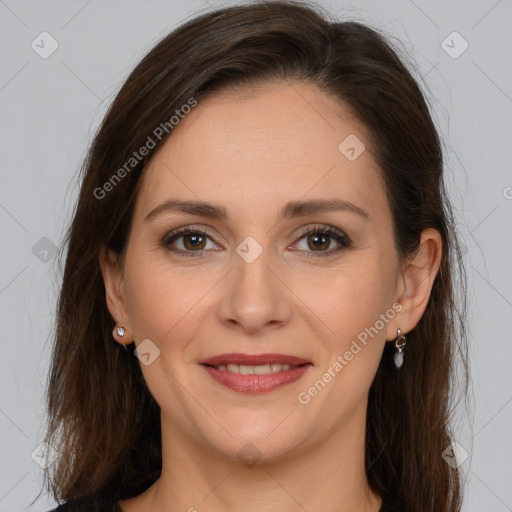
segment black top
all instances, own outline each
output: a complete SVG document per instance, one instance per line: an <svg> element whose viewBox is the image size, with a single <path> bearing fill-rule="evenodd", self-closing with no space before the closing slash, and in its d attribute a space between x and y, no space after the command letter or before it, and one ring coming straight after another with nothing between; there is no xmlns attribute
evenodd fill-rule
<svg viewBox="0 0 512 512"><path fill-rule="evenodd" d="M75 499L64 503L55 508L48 512L122 512L122 510L115 499L97 498L91 498L85 499Z"/></svg>
<svg viewBox="0 0 512 512"><path fill-rule="evenodd" d="M110 499L90 498L88 499L78 499L69 501L48 512L122 512L122 510L115 499ZM399 512L398 509L388 502L383 501L382 506L379 512Z"/></svg>

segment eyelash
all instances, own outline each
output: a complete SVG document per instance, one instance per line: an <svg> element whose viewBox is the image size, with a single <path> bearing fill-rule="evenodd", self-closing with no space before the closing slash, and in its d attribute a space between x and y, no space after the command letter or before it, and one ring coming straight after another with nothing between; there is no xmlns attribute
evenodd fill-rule
<svg viewBox="0 0 512 512"><path fill-rule="evenodd" d="M341 247L333 250L323 251L308 251L303 255L307 258L320 258L329 256L351 247L352 243L349 237L341 231L329 225L316 225L300 231L297 241L305 237L317 234L326 235L339 243ZM175 229L166 234L162 241L162 243L169 251L184 257L202 257L205 250L197 251L187 251L172 249L168 247L174 241L182 236L189 234L198 234L204 236L217 243L209 233L201 228L189 227Z"/></svg>

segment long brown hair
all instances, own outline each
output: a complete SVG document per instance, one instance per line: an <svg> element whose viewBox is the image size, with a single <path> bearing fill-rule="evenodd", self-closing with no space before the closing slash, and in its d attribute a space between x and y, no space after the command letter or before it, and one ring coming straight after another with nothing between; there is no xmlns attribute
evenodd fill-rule
<svg viewBox="0 0 512 512"><path fill-rule="evenodd" d="M431 227L440 231L443 243L442 261L425 313L409 335L403 366L398 373L392 362L393 344L388 342L369 393L365 458L367 478L373 491L408 512L454 512L460 510L463 484L459 470L448 465L441 455L453 440L450 425L456 394L452 379L456 363L461 360L465 375L462 392L466 394L468 381L465 324L465 274L452 213L443 182L443 161L441 144L422 90L392 44L377 31L361 23L336 21L321 8L295 1L267 1L228 7L199 15L168 34L136 66L113 101L93 141L83 167L80 194L64 246L67 250L47 390L48 414L47 442L61 454L44 475L50 493L59 501L82 497L114 495L123 500L144 492L161 473L160 409L145 384L138 360L112 339L113 320L106 307L104 285L98 263L99 251L106 246L121 254L126 244L134 204L145 165L172 132L171 117L185 105L227 87L257 85L286 80L309 82L348 107L370 131L372 151L384 177L393 217L395 244L401 259L417 250L422 230ZM152 145L145 157L130 161L139 148Z"/></svg>

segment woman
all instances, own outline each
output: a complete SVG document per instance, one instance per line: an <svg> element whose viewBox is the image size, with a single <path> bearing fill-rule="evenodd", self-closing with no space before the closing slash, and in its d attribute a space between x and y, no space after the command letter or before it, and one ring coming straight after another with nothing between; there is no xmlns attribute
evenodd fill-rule
<svg viewBox="0 0 512 512"><path fill-rule="evenodd" d="M450 431L451 372L458 349L465 365L464 303L457 309L453 298L464 289L462 265L449 204L444 192L440 141L421 90L392 47L375 31L359 23L331 21L320 9L295 2L277 1L230 7L203 14L177 28L154 47L129 76L106 115L86 159L80 196L67 239L67 252L48 390L48 442L60 455L46 475L50 492L62 505L55 510L111 510L135 512L168 510L329 511L459 511L462 499L460 474L441 456L453 441Z"/></svg>

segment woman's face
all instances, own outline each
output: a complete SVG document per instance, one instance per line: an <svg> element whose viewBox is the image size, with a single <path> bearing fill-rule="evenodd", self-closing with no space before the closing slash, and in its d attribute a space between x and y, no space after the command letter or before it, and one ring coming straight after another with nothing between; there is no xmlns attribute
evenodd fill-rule
<svg viewBox="0 0 512 512"><path fill-rule="evenodd" d="M363 436L368 391L378 366L386 340L394 340L399 320L400 267L392 233L392 220L385 189L363 128L344 108L311 85L282 83L242 93L224 92L201 100L179 124L148 165L136 204L122 269L119 273L118 323L124 322L127 333L141 348L141 368L148 386L162 410L163 425L183 440L232 458L247 453L268 458L309 449L316 444L347 435ZM177 205L184 201L210 205L182 210ZM252 356L271 353L268 358L239 360L233 354ZM202 364L217 355L217 369ZM309 363L295 370L293 357ZM242 373L256 371L257 375L240 375L237 363L244 363ZM291 363L291 369L271 365Z"/></svg>

